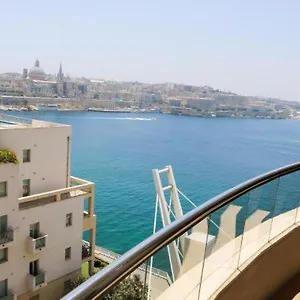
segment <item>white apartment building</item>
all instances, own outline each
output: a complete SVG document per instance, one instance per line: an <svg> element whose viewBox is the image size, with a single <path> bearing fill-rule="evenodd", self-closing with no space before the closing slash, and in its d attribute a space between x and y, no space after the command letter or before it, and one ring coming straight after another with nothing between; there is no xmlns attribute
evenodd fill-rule
<svg viewBox="0 0 300 300"><path fill-rule="evenodd" d="M82 263L89 261L89 271L93 272L96 222L96 218L94 214L94 183L70 176L71 136L71 126L51 123L42 121L22 119L0 115L0 149L9 149L15 152L18 158L18 163L0 163L0 300L21 299L39 300L48 299L58 299L68 292L71 281L76 279ZM90 247L83 245L82 236L84 231L89 232Z"/></svg>

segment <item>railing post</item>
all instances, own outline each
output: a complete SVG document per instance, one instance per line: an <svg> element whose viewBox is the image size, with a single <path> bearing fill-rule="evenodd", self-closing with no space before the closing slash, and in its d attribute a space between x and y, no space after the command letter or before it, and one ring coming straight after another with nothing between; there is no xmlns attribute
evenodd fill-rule
<svg viewBox="0 0 300 300"><path fill-rule="evenodd" d="M160 207L161 214L163 225L164 227L170 224L171 224L171 222L169 212L166 203L166 201L162 186L161 180L159 174L158 169L154 169L153 171L153 175L155 186L156 192L158 196ZM173 279L175 282L175 280L179 274L181 266L181 264L177 247L175 241L168 246L168 251Z"/></svg>
<svg viewBox="0 0 300 300"><path fill-rule="evenodd" d="M58 193L56 195L56 201L60 201L61 199L61 195L62 194Z"/></svg>
<svg viewBox="0 0 300 300"><path fill-rule="evenodd" d="M94 197L95 187L93 183L90 188L91 190L91 195L88 199L88 212L90 216L93 216L94 214L94 199L95 195Z"/></svg>
<svg viewBox="0 0 300 300"><path fill-rule="evenodd" d="M167 175L169 183L170 184L172 185L171 192L172 201L174 209L174 213L177 219L178 219L183 216L183 212L180 201L177 187L173 172L172 167L170 164L169 166L167 166L168 172L167 170ZM184 246L185 242L185 238L187 235L185 232L180 238L180 242L182 251L184 251L185 247Z"/></svg>

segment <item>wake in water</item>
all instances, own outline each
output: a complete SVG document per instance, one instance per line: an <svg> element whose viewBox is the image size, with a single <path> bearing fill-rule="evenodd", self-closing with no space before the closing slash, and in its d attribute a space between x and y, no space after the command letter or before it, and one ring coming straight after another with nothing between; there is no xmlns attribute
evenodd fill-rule
<svg viewBox="0 0 300 300"><path fill-rule="evenodd" d="M152 121L157 119L155 118L131 118L123 117L125 118L119 117L120 118L116 117L110 117L112 118L107 117L109 118L101 118L103 119L107 119L122 120L129 120L144 121Z"/></svg>
<svg viewBox="0 0 300 300"><path fill-rule="evenodd" d="M87 119L93 119L110 120L125 120L142 121L153 121L157 119L155 118L148 118L132 117L90 117ZM72 119L76 119L74 118L81 119L78 117L66 117L64 116L65 119L69 118Z"/></svg>

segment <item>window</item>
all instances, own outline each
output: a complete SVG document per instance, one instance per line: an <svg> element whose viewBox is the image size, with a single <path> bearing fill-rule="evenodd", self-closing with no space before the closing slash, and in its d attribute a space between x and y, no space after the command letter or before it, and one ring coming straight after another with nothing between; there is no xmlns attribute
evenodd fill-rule
<svg viewBox="0 0 300 300"><path fill-rule="evenodd" d="M40 231L40 224L38 221L37 223L31 224L30 227L30 237L34 238L35 239L39 237Z"/></svg>
<svg viewBox="0 0 300 300"><path fill-rule="evenodd" d="M39 272L39 260L35 260L35 261L30 262L29 267L29 274L34 275L32 276L37 276Z"/></svg>
<svg viewBox="0 0 300 300"><path fill-rule="evenodd" d="M64 281L64 291L69 291L71 288L71 279Z"/></svg>
<svg viewBox="0 0 300 300"><path fill-rule="evenodd" d="M2 249L0 251L0 264L7 261L8 259L8 249L6 248Z"/></svg>
<svg viewBox="0 0 300 300"><path fill-rule="evenodd" d="M0 197L4 197L7 196L7 182L0 182Z"/></svg>
<svg viewBox="0 0 300 300"><path fill-rule="evenodd" d="M24 149L23 152L23 162L25 163L30 162L30 156L31 152L30 149Z"/></svg>
<svg viewBox="0 0 300 300"><path fill-rule="evenodd" d="M0 299L6 297L7 295L8 290L7 289L7 279L0 281Z"/></svg>
<svg viewBox="0 0 300 300"><path fill-rule="evenodd" d="M30 194L30 179L27 179L23 180L23 197L31 195Z"/></svg>
<svg viewBox="0 0 300 300"><path fill-rule="evenodd" d="M68 213L67 215L66 213L66 227L73 225L72 224L72 213Z"/></svg>
<svg viewBox="0 0 300 300"><path fill-rule="evenodd" d="M67 260L71 258L71 247L69 247L65 249L65 260Z"/></svg>
<svg viewBox="0 0 300 300"><path fill-rule="evenodd" d="M7 215L4 215L0 217L0 234L2 234L6 232L7 230Z"/></svg>

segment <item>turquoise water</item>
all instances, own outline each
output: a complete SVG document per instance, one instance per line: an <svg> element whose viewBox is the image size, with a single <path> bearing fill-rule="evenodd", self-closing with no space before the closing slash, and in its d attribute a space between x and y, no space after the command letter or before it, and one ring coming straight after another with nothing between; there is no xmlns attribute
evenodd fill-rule
<svg viewBox="0 0 300 300"><path fill-rule="evenodd" d="M48 112L21 112L14 115L70 124L73 126L72 148L72 174L95 182L96 186L97 244L121 253L127 250L151 234L153 221L155 196L152 175L152 168L161 168L168 164L173 166L178 187L191 199L198 204L241 182L259 174L292 162L300 160L300 122L292 120L273 120L218 118L198 118L168 115L132 114L116 114L89 112ZM191 206L185 205L184 210L190 210ZM155 115L158 120L151 120Z"/></svg>

